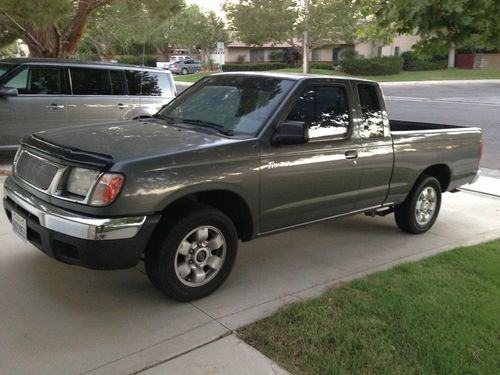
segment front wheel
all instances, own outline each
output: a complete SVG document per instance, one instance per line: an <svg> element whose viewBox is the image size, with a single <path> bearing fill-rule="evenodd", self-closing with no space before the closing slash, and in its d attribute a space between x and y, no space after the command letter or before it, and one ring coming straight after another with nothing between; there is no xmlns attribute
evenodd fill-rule
<svg viewBox="0 0 500 375"><path fill-rule="evenodd" d="M181 71L181 74L184 75L188 74L188 69L187 68L183 68Z"/></svg>
<svg viewBox="0 0 500 375"><path fill-rule="evenodd" d="M231 220L223 212L210 208L200 208L182 216L164 235L159 237L145 253L145 266L146 272L151 282L167 296L180 301L188 301L203 297L215 291L228 277L233 266L236 257L238 241L236 230Z"/></svg>
<svg viewBox="0 0 500 375"><path fill-rule="evenodd" d="M408 233L417 234L423 233L430 229L436 220L439 213L441 202L441 187L438 181L434 177L426 176L421 179L412 190L406 200L395 208L395 217L396 223L400 229Z"/></svg>

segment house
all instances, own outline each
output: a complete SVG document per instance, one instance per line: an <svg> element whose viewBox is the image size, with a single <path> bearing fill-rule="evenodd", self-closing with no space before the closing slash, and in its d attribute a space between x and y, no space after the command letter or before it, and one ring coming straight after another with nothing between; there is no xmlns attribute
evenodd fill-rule
<svg viewBox="0 0 500 375"><path fill-rule="evenodd" d="M391 44L386 45L376 42L356 42L355 44L341 43L333 47L325 47L311 50L311 62L335 64L340 60L344 51L354 49L361 56L368 58L380 56L397 56L406 51L412 50L412 46L418 41L418 37L411 35L400 35L395 38ZM248 63L258 63L274 61L273 57L273 53L279 50L284 51L294 51L294 46L287 42L273 43L267 43L260 46L249 46L238 40L235 40L225 45L223 56L210 56L215 61L229 64L241 62ZM301 41L295 40L295 46L300 46Z"/></svg>

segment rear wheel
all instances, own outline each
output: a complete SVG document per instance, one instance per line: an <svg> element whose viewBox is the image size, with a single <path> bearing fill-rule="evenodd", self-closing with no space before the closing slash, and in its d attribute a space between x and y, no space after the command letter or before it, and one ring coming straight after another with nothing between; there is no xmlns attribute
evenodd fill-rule
<svg viewBox="0 0 500 375"><path fill-rule="evenodd" d="M188 69L187 68L183 68L181 71L181 74L184 75L188 74Z"/></svg>
<svg viewBox="0 0 500 375"><path fill-rule="evenodd" d="M434 177L428 176L423 176L412 190L406 200L395 208L395 217L396 223L400 229L408 233L417 234L423 233L430 229L436 220L439 213L441 202L441 187L438 181Z"/></svg>
<svg viewBox="0 0 500 375"><path fill-rule="evenodd" d="M200 208L182 216L166 233L158 238L145 255L145 266L148 277L155 286L168 296L179 301L188 301L206 296L216 290L227 278L233 266L237 252L237 235L235 227L229 218L223 212L210 208Z"/></svg>

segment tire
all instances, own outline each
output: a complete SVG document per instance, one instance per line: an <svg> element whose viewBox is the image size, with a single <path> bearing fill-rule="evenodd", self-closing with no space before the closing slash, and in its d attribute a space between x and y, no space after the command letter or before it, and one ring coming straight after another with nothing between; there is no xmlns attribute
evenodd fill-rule
<svg viewBox="0 0 500 375"><path fill-rule="evenodd" d="M181 71L181 74L184 75L188 74L188 69L187 68L183 68Z"/></svg>
<svg viewBox="0 0 500 375"><path fill-rule="evenodd" d="M433 177L424 174L417 182L407 198L403 203L395 207L395 220L398 227L403 231L414 234L420 234L429 230L435 222L438 216L441 204L441 187L438 181Z"/></svg>
<svg viewBox="0 0 500 375"><path fill-rule="evenodd" d="M236 230L231 220L223 213L217 209L203 207L189 212L181 216L169 230L159 236L145 253L145 265L146 273L152 284L169 297L176 300L186 302L206 296L212 293L224 282L231 272L237 253L238 239Z"/></svg>

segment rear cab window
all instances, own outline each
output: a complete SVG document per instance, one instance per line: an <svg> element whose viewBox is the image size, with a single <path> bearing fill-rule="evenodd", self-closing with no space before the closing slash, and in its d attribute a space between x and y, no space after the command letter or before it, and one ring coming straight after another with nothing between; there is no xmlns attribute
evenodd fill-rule
<svg viewBox="0 0 500 375"><path fill-rule="evenodd" d="M361 132L361 138L375 138L384 137L384 114L380 105L376 86L372 84L363 84L365 83L357 85L362 117Z"/></svg>

